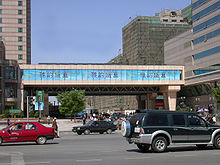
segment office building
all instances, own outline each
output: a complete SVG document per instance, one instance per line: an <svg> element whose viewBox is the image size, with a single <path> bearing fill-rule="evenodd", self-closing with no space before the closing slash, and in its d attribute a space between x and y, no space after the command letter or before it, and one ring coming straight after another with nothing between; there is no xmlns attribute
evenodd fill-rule
<svg viewBox="0 0 220 165"><path fill-rule="evenodd" d="M153 64L155 65L160 64L164 64L164 41L171 39L171 38L188 30L191 29L190 20L190 14L186 14L191 12L191 7L184 10L184 14L185 18L183 16L181 10L172 11L170 10L165 10L155 16L138 16L122 29L123 47L123 56L124 64L139 64L137 65L146 64Z"/></svg>
<svg viewBox="0 0 220 165"><path fill-rule="evenodd" d="M175 37L175 38L165 42L164 48L165 54L165 64L180 64L185 66L185 71L186 81L185 86L180 93L180 97L184 95L190 97L191 101L191 106L196 109L201 108L201 106L208 107L214 104L217 108L216 102L211 89L215 87L220 81L220 0L192 0L192 19L193 29Z"/></svg>
<svg viewBox="0 0 220 165"><path fill-rule="evenodd" d="M0 41L4 41L3 42L5 46L5 58L8 60L14 60L18 61L19 64L30 64L31 62L31 5L30 7L31 0L0 0Z"/></svg>

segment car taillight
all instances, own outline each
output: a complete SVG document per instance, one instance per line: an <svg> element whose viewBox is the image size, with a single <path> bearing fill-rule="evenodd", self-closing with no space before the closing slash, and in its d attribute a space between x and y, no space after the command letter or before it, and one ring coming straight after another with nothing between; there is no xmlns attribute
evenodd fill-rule
<svg viewBox="0 0 220 165"><path fill-rule="evenodd" d="M140 128L140 134L144 134L144 129L142 128Z"/></svg>

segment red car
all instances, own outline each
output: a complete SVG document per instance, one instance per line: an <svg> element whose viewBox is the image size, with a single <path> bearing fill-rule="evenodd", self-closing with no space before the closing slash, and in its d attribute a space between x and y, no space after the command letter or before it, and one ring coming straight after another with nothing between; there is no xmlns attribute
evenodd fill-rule
<svg viewBox="0 0 220 165"><path fill-rule="evenodd" d="M54 128L46 127L37 122L17 122L13 124L2 130L0 130L0 146L2 143L13 142L27 142L34 141L38 144L42 144L46 143L47 140L54 139L55 135L55 133Z"/></svg>

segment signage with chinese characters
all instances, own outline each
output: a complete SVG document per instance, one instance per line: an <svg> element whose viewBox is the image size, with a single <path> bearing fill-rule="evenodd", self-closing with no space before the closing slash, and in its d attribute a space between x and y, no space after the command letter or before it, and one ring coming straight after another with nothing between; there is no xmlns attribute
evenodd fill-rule
<svg viewBox="0 0 220 165"><path fill-rule="evenodd" d="M23 72L22 80L47 81L153 81L182 80L182 71L180 70L102 70L70 70L64 70L66 69L60 70L52 69L48 70L42 69L24 69Z"/></svg>

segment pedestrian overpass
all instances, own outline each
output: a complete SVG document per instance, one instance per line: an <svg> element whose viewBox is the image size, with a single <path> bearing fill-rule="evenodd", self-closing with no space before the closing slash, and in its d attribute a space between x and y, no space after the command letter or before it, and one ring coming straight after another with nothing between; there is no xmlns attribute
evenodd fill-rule
<svg viewBox="0 0 220 165"><path fill-rule="evenodd" d="M166 65L120 65L98 64L47 64L29 65L25 64L19 66L20 68L19 77L21 78L20 83L20 87L21 91L19 99L21 109L24 110L24 104L26 96L35 96L37 90L44 90L45 94L45 108L48 109L48 96L54 96L59 93L71 90L73 88L85 90L86 95L134 95L141 96L145 95L147 97L138 97L142 102L141 98L144 98L147 103L147 107L142 107L145 108L154 109L155 96L159 93L163 94L164 97L165 109L174 110L176 109L176 94L180 89L181 85L184 85L184 66Z"/></svg>

